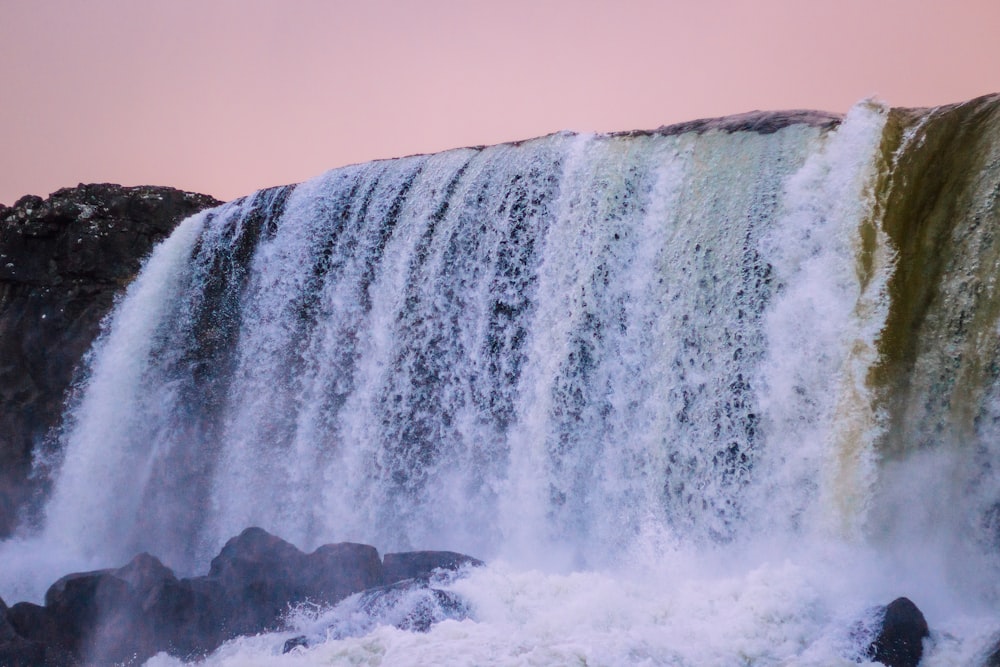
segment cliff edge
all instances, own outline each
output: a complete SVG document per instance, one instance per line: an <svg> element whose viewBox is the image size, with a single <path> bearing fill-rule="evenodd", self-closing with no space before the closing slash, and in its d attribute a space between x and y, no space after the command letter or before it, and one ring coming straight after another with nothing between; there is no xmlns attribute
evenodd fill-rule
<svg viewBox="0 0 1000 667"><path fill-rule="evenodd" d="M99 332L100 322L112 307L116 294L135 277L154 244L167 236L181 220L203 209L222 203L209 196L162 187L126 187L110 184L82 185L58 190L47 199L31 195L20 198L12 207L0 205L0 538L9 535L17 523L18 514L39 489L39 483L31 479L32 454L58 424L76 365Z"/></svg>

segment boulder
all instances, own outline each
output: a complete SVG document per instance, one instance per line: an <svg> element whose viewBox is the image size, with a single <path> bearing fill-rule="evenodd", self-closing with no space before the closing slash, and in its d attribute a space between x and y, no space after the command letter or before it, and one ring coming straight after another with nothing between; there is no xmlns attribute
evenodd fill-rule
<svg viewBox="0 0 1000 667"><path fill-rule="evenodd" d="M7 618L16 635L6 640L0 640L0 665L7 667L62 667L78 663L60 641L59 630L53 617L42 607L30 603L20 602L7 609Z"/></svg>
<svg viewBox="0 0 1000 667"><path fill-rule="evenodd" d="M376 549L369 545L354 543L336 543L323 545L305 557L302 573L302 584L308 600L321 605L331 605L357 592L384 584L384 573L383 564Z"/></svg>
<svg viewBox="0 0 1000 667"><path fill-rule="evenodd" d="M51 612L42 606L27 602L20 602L9 607L7 615L10 623L19 637L46 645L57 646L65 649L66 645L63 641L59 625Z"/></svg>
<svg viewBox="0 0 1000 667"><path fill-rule="evenodd" d="M482 561L452 552L416 552L392 555L386 559L396 581L386 586L382 560L373 546L352 543L326 544L308 554L260 528L249 528L227 542L210 567L207 576L178 579L171 570L150 554L139 554L124 567L71 574L58 579L46 592L44 606L23 602L7 608L0 599L0 665L139 664L163 650L186 661L197 660L233 637L281 629L289 609L307 603L330 607L358 592L362 595L350 599L346 624L332 629L332 633L364 633L378 624L390 624L405 630L424 631L445 618L466 618L469 609L454 593L439 589L465 565L480 565ZM285 649L309 645L304 637L300 641L290 640Z"/></svg>
<svg viewBox="0 0 1000 667"><path fill-rule="evenodd" d="M212 651L233 635L225 625L225 614L228 607L225 590L219 582L202 577L189 579L165 580L153 587L142 602L142 611L155 631L153 640L158 651L165 651L184 660L194 660Z"/></svg>
<svg viewBox="0 0 1000 667"><path fill-rule="evenodd" d="M922 639L929 636L929 629L923 614L911 600L901 596L886 606L879 631L868 650L868 654L871 659L888 667L917 667L923 653Z"/></svg>
<svg viewBox="0 0 1000 667"><path fill-rule="evenodd" d="M45 609L54 621L59 635L58 643L74 655L99 663L119 663L149 658L160 650L160 629L155 620L144 608L145 600L153 590L177 581L173 572L150 554L140 554L122 568L67 575L51 586L45 594Z"/></svg>
<svg viewBox="0 0 1000 667"><path fill-rule="evenodd" d="M302 593L296 586L304 554L293 545L259 528L249 528L227 542L218 556L212 560L207 578L219 585L223 592L222 607L215 612L222 620L227 632L235 636L276 628L281 618L287 611L289 602L302 597Z"/></svg>
<svg viewBox="0 0 1000 667"><path fill-rule="evenodd" d="M57 667L72 664L67 656L58 653L40 642L25 639L16 635L7 641L0 640L0 665L7 667Z"/></svg>
<svg viewBox="0 0 1000 667"><path fill-rule="evenodd" d="M208 196L159 187L126 187L108 184L82 185L57 191L45 200L36 196L21 197L13 206L0 208L0 448L0 539L10 534L29 500L39 496L41 477L30 476L32 456L59 423L65 398L78 363L99 331L100 320L108 313L117 294L133 279L154 244L167 236L182 219L220 202Z"/></svg>
<svg viewBox="0 0 1000 667"><path fill-rule="evenodd" d="M331 605L349 595L382 583L382 568L377 551L372 546L347 543L325 545L307 555L289 543L259 528L249 528L225 544L220 554L212 561L207 579L218 583L224 591L226 606L222 611L227 631L233 634L247 634L277 628L290 607L307 602L323 605Z"/></svg>
<svg viewBox="0 0 1000 667"><path fill-rule="evenodd" d="M384 585L390 585L402 580L428 576L435 570L455 571L465 566L475 567L482 566L483 562L470 556L450 551L417 551L413 552L391 553L385 555L383 561Z"/></svg>

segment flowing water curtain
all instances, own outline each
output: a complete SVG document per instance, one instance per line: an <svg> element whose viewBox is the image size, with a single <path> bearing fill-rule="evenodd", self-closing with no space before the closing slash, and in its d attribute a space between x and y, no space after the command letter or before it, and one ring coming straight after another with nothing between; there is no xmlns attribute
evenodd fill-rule
<svg viewBox="0 0 1000 667"><path fill-rule="evenodd" d="M805 530L838 537L859 538L875 478L875 445L883 429L868 382L868 372L878 359L876 346L887 314L886 284L893 267L893 251L879 219L878 188L886 167L881 161L882 134L888 109L867 101L853 108L842 124L812 151L802 168L787 181L780 213L763 238L764 254L772 264L781 292L764 319L769 351L760 372L761 398L769 451L754 482L759 519L783 532Z"/></svg>
<svg viewBox="0 0 1000 667"><path fill-rule="evenodd" d="M956 387L977 386L966 423L974 459L962 458L966 479L989 463L995 357L991 302L989 216L996 214L995 141L977 138L977 173L955 231L981 260L956 259L944 270L944 305L973 299L940 321L965 323L962 312L978 312L973 337L923 336L930 346L902 371L916 400L896 400L899 383L878 370L899 323L893 258L902 226L883 217L911 203L915 169L934 162L917 155L945 132L918 114L904 124L887 123L886 109L865 102L839 126L795 122L763 132L718 130L622 136L560 134L520 143L341 168L297 187L270 189L190 221L158 252L124 300L93 356L89 385L70 417L65 459L48 512L49 529L88 551L150 549L175 564L194 564L248 524L260 524L306 546L339 539L373 542L385 549L436 546L543 558L560 544L571 564L598 564L651 534L692 543L725 542L762 529L795 535L806 524L829 534L859 536L878 485L879 457L931 432L932 412L908 414L937 383L924 368L945 368L950 347L933 348L933 340L975 341ZM981 474L977 510L988 524L995 475ZM974 123L993 118L988 104Z"/></svg>
<svg viewBox="0 0 1000 667"><path fill-rule="evenodd" d="M174 476L157 474L126 504L165 524L154 534L132 521L115 528L130 543L196 561L245 524L260 524L306 544L332 539L370 540L390 549L432 544L495 551L508 541L566 542L586 562L615 544L627 544L651 520L691 539L728 539L742 518L743 497L760 437L753 377L764 347L760 319L773 289L758 239L779 210L783 180L801 164L822 130L796 124L770 135L719 132L622 137L556 135L530 142L338 169L298 187L260 193L207 218L182 288L157 297L177 312L161 322L171 349L152 354L150 377L124 381L159 418L119 430L119 437L169 452Z"/></svg>

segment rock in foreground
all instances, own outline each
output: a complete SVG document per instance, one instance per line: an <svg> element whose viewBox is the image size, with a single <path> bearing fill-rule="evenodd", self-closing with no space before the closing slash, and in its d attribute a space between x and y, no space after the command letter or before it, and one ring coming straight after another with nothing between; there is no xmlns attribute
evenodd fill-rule
<svg viewBox="0 0 1000 667"><path fill-rule="evenodd" d="M396 608L408 584L399 581L387 589L382 561L374 547L351 543L327 544L308 554L261 529L252 527L230 540L212 562L208 575L181 580L155 557L143 553L121 568L65 575L46 592L44 607L23 601L7 609L0 600L0 665L139 664L162 650L182 659L194 659L211 651L230 638L281 629L286 614L293 607L306 602L328 607L355 593L370 591L365 600L381 610ZM396 555L413 564L412 573L423 580L414 588L427 599L411 615L409 629L426 630L430 624L461 611L462 602L441 591L426 589L433 570L440 566L454 570L457 563L473 565L481 561L451 552L417 552ZM415 563L429 566L421 571Z"/></svg>
<svg viewBox="0 0 1000 667"><path fill-rule="evenodd" d="M887 667L916 667L919 663L923 653L922 639L929 636L929 629L923 614L915 604L907 598L901 597L893 601L886 607L879 632L869 648L869 655L875 662L880 662Z"/></svg>

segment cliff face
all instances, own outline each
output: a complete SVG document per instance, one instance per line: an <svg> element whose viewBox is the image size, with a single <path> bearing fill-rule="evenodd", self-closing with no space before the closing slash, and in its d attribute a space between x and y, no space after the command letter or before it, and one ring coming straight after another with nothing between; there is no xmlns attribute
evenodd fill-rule
<svg viewBox="0 0 1000 667"><path fill-rule="evenodd" d="M39 488L30 477L32 454L56 425L77 364L98 333L101 321L112 305L116 294L133 279L154 244L170 233L177 223L196 212L220 203L212 197L160 187L125 187L108 184L82 185L59 190L45 200L35 196L23 197L11 207L0 206L0 538L9 534L16 524L18 512Z"/></svg>

